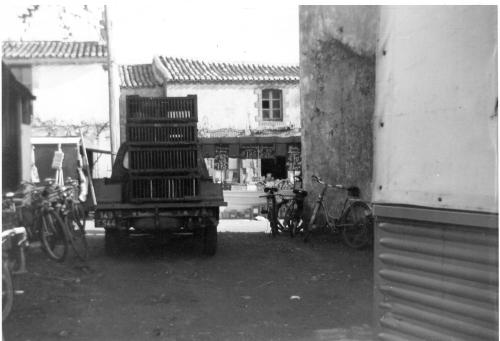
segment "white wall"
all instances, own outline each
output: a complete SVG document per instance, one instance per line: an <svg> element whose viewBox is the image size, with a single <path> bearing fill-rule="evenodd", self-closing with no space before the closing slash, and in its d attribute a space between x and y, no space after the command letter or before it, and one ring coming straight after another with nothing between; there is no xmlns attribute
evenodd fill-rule
<svg viewBox="0 0 500 341"><path fill-rule="evenodd" d="M31 140L30 142L31 136L31 125L21 124L21 179L27 181L31 181Z"/></svg>
<svg viewBox="0 0 500 341"><path fill-rule="evenodd" d="M265 126L275 126L288 125L292 124L296 127L300 127L300 104L299 83L295 84L276 84L272 85L240 84L168 84L166 90L168 97L185 96L192 94L198 95L198 114L199 120L198 127L212 129L228 128L243 129L249 128L253 129ZM261 90L269 88L276 89L281 89L283 94L284 118L282 122L273 122L275 121L262 122L259 114Z"/></svg>
<svg viewBox="0 0 500 341"><path fill-rule="evenodd" d="M56 119L61 122L72 123L78 123L82 121L91 121L104 122L109 120L108 113L108 75L100 64L73 64L71 65L34 65L32 72L32 92L37 98L33 103L34 115L44 120L52 120Z"/></svg>
<svg viewBox="0 0 500 341"><path fill-rule="evenodd" d="M498 170L497 166L498 148L498 114L497 103L498 89L497 12L495 6L442 6L390 7L382 6L381 14L379 44L377 55L376 96L376 112L374 121L375 153L373 197L374 202L404 204L430 207L492 212L498 212Z"/></svg>

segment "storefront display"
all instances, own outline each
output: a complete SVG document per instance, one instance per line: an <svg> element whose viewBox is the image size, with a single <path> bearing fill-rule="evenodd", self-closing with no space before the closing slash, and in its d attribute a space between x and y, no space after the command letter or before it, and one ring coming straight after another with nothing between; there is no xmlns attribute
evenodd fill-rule
<svg viewBox="0 0 500 341"><path fill-rule="evenodd" d="M295 175L301 174L301 154L300 137L293 137L285 139L277 140L274 138L257 138L241 140L232 138L224 139L220 138L212 143L208 139L203 146L202 152L204 156L209 174L213 177L214 182L220 183L229 188L231 185L238 189L251 187L263 181L266 174L270 173L274 179L282 179L287 178L293 182Z"/></svg>

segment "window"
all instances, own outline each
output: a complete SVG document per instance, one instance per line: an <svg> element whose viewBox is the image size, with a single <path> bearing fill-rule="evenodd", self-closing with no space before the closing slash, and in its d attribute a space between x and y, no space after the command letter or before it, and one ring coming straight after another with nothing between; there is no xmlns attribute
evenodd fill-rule
<svg viewBox="0 0 500 341"><path fill-rule="evenodd" d="M262 120L283 120L282 101L282 91L273 89L266 89L262 91Z"/></svg>

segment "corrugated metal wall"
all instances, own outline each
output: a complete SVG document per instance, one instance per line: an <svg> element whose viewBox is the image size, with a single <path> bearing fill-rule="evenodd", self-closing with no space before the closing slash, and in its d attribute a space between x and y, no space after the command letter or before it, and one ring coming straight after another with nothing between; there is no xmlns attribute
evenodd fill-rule
<svg viewBox="0 0 500 341"><path fill-rule="evenodd" d="M377 334L379 340L498 340L498 215L488 215L471 213L391 207L375 206L375 212L377 216L375 240L375 305Z"/></svg>

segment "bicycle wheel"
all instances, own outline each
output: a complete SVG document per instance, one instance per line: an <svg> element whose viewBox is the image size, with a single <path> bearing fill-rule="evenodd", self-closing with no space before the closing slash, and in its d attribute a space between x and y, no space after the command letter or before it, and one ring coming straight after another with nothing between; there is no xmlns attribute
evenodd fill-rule
<svg viewBox="0 0 500 341"><path fill-rule="evenodd" d="M69 230L70 243L77 257L83 261L87 260L88 256L88 245L86 237L85 229L78 224L78 221L68 215L65 218L65 222Z"/></svg>
<svg viewBox="0 0 500 341"><path fill-rule="evenodd" d="M370 222L371 210L367 204L360 201L356 201L350 206L341 220L340 224L342 228L342 234L345 244L354 249L359 249L364 247L369 244L370 240L372 226L370 226Z"/></svg>
<svg viewBox="0 0 500 341"><path fill-rule="evenodd" d="M274 214L271 209L268 213L268 219L270 223L271 231L272 236L275 237L279 234L278 227L275 218L274 219Z"/></svg>
<svg viewBox="0 0 500 341"><path fill-rule="evenodd" d="M291 237L293 238L299 230L299 221L301 221L302 220L298 217L298 213L297 211L298 209L297 204L294 199L288 204L283 224L290 234Z"/></svg>
<svg viewBox="0 0 500 341"><path fill-rule="evenodd" d="M304 242L306 242L308 241L315 226L314 225L319 208L320 205L318 204L317 203L314 207L313 212L310 219L308 224L303 226L304 236Z"/></svg>
<svg viewBox="0 0 500 341"><path fill-rule="evenodd" d="M278 220L276 215L277 211L276 209L271 202L268 202L268 206L267 218L270 224L271 229L271 233L273 237L276 237L279 233L277 224L277 220ZM272 199L267 199L270 200Z"/></svg>
<svg viewBox="0 0 500 341"><path fill-rule="evenodd" d="M77 223L80 228L84 230L85 228L86 221L86 217L85 210L82 204L78 202L74 202L71 209L71 213L73 220Z"/></svg>
<svg viewBox="0 0 500 341"><path fill-rule="evenodd" d="M292 227L295 204L294 200L292 200L286 204L285 212L283 222L284 230L288 230L290 234L292 231L291 232Z"/></svg>
<svg viewBox="0 0 500 341"><path fill-rule="evenodd" d="M304 223L301 217L295 216L294 216L291 222L290 234L292 238L296 236L303 228L304 227Z"/></svg>
<svg viewBox="0 0 500 341"><path fill-rule="evenodd" d="M68 234L66 225L60 217L55 211L47 211L41 218L40 238L43 248L49 257L50 258L58 262L63 262L66 257L68 249Z"/></svg>
<svg viewBox="0 0 500 341"><path fill-rule="evenodd" d="M10 313L13 306L14 295L12 279L10 270L5 261L3 261L2 264L2 322L6 319Z"/></svg>
<svg viewBox="0 0 500 341"><path fill-rule="evenodd" d="M277 205L276 213L277 211L276 222L276 223L278 231L285 232L288 230L285 220L281 224L280 217L284 217L286 220L286 213L291 203L287 202L283 202L279 204L275 204Z"/></svg>

